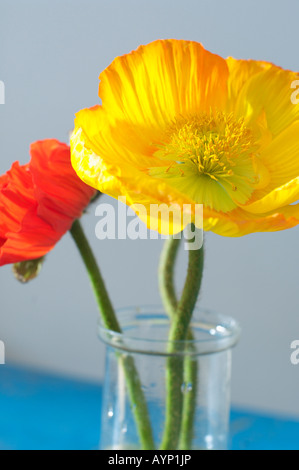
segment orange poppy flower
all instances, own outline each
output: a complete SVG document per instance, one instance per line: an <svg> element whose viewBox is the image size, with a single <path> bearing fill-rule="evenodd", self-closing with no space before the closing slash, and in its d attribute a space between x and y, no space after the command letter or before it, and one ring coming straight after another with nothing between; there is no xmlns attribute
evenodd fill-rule
<svg viewBox="0 0 299 470"><path fill-rule="evenodd" d="M0 266L11 263L35 259L41 257L51 250L60 239L71 227L75 219L79 218L95 192L78 178L71 165L70 158L70 149L68 145L61 143L56 140L44 140L32 144L30 149L31 157L30 163L20 166L18 162L14 163L10 171L0 177Z"/></svg>
<svg viewBox="0 0 299 470"><path fill-rule="evenodd" d="M295 226L299 223L299 151L299 105L292 102L292 84L299 78L299 74L281 68L270 63L251 60L224 59L207 51L199 43L181 40L158 40L116 59L100 76L99 95L103 104L78 112L71 141L72 164L80 178L93 187L113 197L126 196L127 204L133 208L141 204L147 207L148 215L152 204L177 204L184 211L184 205L203 204L204 229L226 236L239 236L254 232L280 230ZM151 218L149 214L144 220L151 229Z"/></svg>

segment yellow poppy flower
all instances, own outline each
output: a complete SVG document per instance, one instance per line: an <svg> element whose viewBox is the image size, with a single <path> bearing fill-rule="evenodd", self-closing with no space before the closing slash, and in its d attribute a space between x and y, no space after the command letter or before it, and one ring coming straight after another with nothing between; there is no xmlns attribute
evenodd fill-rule
<svg viewBox="0 0 299 470"><path fill-rule="evenodd" d="M224 59L207 51L199 43L181 40L158 40L116 59L100 76L99 95L103 104L79 112L76 117L74 130L71 140L72 164L79 177L89 185L113 197L126 196L127 204L134 209L139 203L149 208L151 204L175 204L182 209L186 205L203 204L204 228L226 236L239 236L254 232L280 230L292 227L299 223L299 155L299 105L292 103L292 83L299 78L299 74L265 62L249 60ZM149 214L145 221L150 228L151 218Z"/></svg>

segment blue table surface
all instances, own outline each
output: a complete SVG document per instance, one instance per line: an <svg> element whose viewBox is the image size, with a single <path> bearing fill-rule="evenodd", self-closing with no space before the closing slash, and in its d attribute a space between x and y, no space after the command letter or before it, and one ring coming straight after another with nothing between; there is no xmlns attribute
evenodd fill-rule
<svg viewBox="0 0 299 470"><path fill-rule="evenodd" d="M8 366L0 366L0 450L97 450L99 441L100 429L101 397L101 386L97 384L82 382L50 375L35 371ZM231 450L299 450L299 421L285 418L260 414L233 408L231 414Z"/></svg>

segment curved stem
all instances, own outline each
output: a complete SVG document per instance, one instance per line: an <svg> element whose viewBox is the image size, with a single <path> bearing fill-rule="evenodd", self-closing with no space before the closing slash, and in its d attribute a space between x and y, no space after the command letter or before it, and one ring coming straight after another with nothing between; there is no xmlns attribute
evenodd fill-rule
<svg viewBox="0 0 299 470"><path fill-rule="evenodd" d="M166 312L171 319L175 314L178 302L175 290L174 281L174 269L180 243L181 239L179 238L170 237L165 240L163 248L161 255L159 267L159 285L162 299Z"/></svg>
<svg viewBox="0 0 299 470"><path fill-rule="evenodd" d="M171 354L168 360L166 374L167 388L165 429L161 447L163 450L176 449L178 444L182 422L183 412L183 396L181 388L183 383L184 377L183 357L175 356L175 342L182 341L187 338L189 326L196 303L200 289L202 280L204 255L203 257L203 248L197 250L189 250L189 259L187 275L182 295L177 307L175 316L172 319L169 338L171 348L169 352ZM191 368L190 373L195 373ZM188 408L192 409L189 403ZM186 422L190 422L188 418Z"/></svg>
<svg viewBox="0 0 299 470"><path fill-rule="evenodd" d="M121 333L121 329L119 324L97 263L79 220L75 220L70 232L75 242L83 260L89 276L105 328ZM147 406L137 370L133 358L130 356L126 355L121 357L125 373L128 392L142 448L145 450L151 450L155 448Z"/></svg>

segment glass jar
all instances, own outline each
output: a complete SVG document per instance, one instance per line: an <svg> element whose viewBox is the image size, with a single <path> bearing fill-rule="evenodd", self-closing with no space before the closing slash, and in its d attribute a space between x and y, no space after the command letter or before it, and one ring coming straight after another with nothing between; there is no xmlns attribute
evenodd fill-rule
<svg viewBox="0 0 299 470"><path fill-rule="evenodd" d="M145 307L141 308L129 308L118 311L118 316L123 333L116 333L99 325L99 336L106 345L106 366L103 393L100 449L124 450L129 449L197 450L202 449L221 450L227 448L229 428L232 351L239 338L240 330L238 323L231 318L200 310L195 311L186 341L169 342L168 337L170 326L169 319L160 307Z"/></svg>

